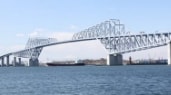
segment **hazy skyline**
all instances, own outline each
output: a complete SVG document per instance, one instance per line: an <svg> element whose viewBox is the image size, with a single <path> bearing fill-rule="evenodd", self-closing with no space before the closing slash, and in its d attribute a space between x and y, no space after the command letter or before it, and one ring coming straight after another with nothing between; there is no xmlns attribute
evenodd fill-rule
<svg viewBox="0 0 171 95"><path fill-rule="evenodd" d="M126 31L129 31L133 33L138 33L142 31L146 33L153 33L157 31L162 32L167 32L171 31L171 24L170 19L171 15L170 11L171 7L171 1L167 0L126 0L128 1L122 0L76 0L72 1L66 0L0 0L0 29L1 33L0 40L0 55L13 51L23 49L29 37L53 37L59 40L71 39L73 33L80 32L80 31L104 21L113 18L120 19L122 23L124 23L126 27ZM95 41L93 42L86 42L69 44L56 46L45 48L40 57L41 60L45 61L58 59L62 60L63 59L88 58L96 58L105 57L107 54L107 52L99 42ZM139 52L124 54L125 58L131 55L135 58L167 58L167 51L166 47L161 47L151 50L143 51Z"/></svg>

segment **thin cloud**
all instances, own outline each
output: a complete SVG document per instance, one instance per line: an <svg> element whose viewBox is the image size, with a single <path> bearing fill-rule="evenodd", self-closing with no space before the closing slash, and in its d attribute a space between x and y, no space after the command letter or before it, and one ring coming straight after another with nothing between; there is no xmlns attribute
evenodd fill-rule
<svg viewBox="0 0 171 95"><path fill-rule="evenodd" d="M30 32L29 37L37 37L39 33L36 31L31 33Z"/></svg>
<svg viewBox="0 0 171 95"><path fill-rule="evenodd" d="M79 27L75 25L70 25L69 29L70 28L73 32L73 29L75 31L79 29Z"/></svg>
<svg viewBox="0 0 171 95"><path fill-rule="evenodd" d="M15 35L17 36L15 37L25 37L25 34L21 33L19 33Z"/></svg>
<svg viewBox="0 0 171 95"><path fill-rule="evenodd" d="M56 38L58 41L71 40L74 33L72 32L52 32L54 33L49 33L49 37L52 38Z"/></svg>
<svg viewBox="0 0 171 95"><path fill-rule="evenodd" d="M46 33L47 32L49 32L42 28L35 28L37 29L33 30L34 31L27 35L30 37L43 37L47 36Z"/></svg>
<svg viewBox="0 0 171 95"><path fill-rule="evenodd" d="M0 54L4 54L8 53L13 52L24 49L25 45L15 45L11 46L5 46L7 47L3 46L5 47L0 47L1 51L0 50Z"/></svg>

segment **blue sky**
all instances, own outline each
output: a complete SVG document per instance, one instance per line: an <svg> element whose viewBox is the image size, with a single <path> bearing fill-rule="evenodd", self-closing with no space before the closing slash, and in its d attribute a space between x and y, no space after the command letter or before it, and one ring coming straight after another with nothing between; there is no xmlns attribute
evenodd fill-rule
<svg viewBox="0 0 171 95"><path fill-rule="evenodd" d="M0 0L0 28L1 34L0 39L0 47L1 49L0 54L7 52L6 48L11 47L22 48L25 44L28 38L26 35L34 34L35 32L41 34L38 36L44 36L49 35L53 32L54 33L58 33L56 32L63 33L78 32L84 29L106 20L113 18L120 19L122 23L124 23L126 27L126 31L136 32L137 33L141 31L150 32L154 32L158 30L162 32L171 31L171 14L170 12L171 8L170 3L171 5L171 0Z"/></svg>

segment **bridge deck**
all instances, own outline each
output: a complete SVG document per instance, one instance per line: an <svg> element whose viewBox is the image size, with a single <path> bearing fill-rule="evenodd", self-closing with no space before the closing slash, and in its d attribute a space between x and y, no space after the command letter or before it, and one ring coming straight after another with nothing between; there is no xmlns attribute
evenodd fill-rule
<svg viewBox="0 0 171 95"><path fill-rule="evenodd" d="M52 43L47 44L39 46L33 47L28 49L24 49L19 51L13 52L8 53L1 56L0 57L1 58L5 56L7 56L22 52L32 49L37 48L42 48L55 45L70 43L85 41L94 40L108 39L107 40L114 38L117 39L124 38L139 37L145 37L152 36L150 37L156 36L160 37L161 36L167 37L167 42L162 43L151 46L143 46L136 48L128 50L123 51L119 51L116 53L124 53L136 51L140 50L144 50L147 49L161 46L166 45L170 40L171 33L169 32L166 33L157 33L151 34L153 33L147 34L138 34L134 35L134 34L129 35L125 35L115 36L114 37L108 36L93 38L85 38L81 39L69 40L63 41ZM161 37L162 38L163 40L163 37ZM166 38L164 38L165 40ZM114 53L113 51L112 53Z"/></svg>

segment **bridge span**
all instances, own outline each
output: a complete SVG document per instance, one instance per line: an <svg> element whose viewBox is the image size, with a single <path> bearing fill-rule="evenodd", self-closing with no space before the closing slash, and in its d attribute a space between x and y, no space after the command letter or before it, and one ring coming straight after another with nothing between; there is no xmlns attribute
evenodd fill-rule
<svg viewBox="0 0 171 95"><path fill-rule="evenodd" d="M10 62L9 60L11 55L15 56L14 57L12 66L16 66L21 63L21 58L28 58L29 60L29 66L37 66L39 65L39 61L38 59L44 47L63 44L70 43L85 41L96 40L100 41L108 52L107 61L107 65L122 65L122 54L132 52L154 48L166 45L168 45L168 63L170 66L171 62L171 32L159 33L147 33L149 34L142 33L136 34L125 32L125 28L124 24L121 24L119 20L115 19L111 19L111 20L106 21L89 28L75 34L73 36L71 40L61 41L57 41L57 39L51 38L29 38L29 39L25 47L25 49L18 51L11 52L0 56L1 64L1 66L10 66ZM6 57L6 65L4 61L4 60ZM17 63L17 57L19 62Z"/></svg>

